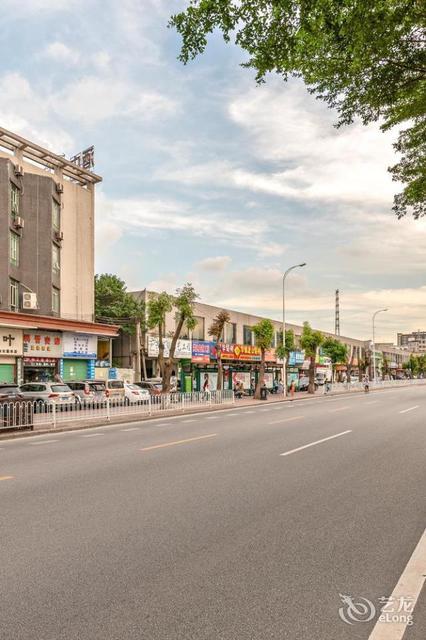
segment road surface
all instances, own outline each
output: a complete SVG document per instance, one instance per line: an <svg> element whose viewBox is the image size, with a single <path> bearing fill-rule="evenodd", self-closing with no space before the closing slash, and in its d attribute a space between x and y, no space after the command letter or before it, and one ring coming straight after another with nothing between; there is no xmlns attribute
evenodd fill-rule
<svg viewBox="0 0 426 640"><path fill-rule="evenodd" d="M148 423L121 425L0 442L0 640L287 640L366 640L373 636L381 599L390 596L406 571L413 573L412 555L423 536L426 520L426 386L242 408L206 415L165 418ZM403 640L423 640L426 636L426 587L414 607L414 626L408 627ZM378 611L371 621L344 622L354 609L342 603L341 596L351 597L354 603L372 602ZM389 623L382 638L400 639ZM419 591L416 579L409 586Z"/></svg>

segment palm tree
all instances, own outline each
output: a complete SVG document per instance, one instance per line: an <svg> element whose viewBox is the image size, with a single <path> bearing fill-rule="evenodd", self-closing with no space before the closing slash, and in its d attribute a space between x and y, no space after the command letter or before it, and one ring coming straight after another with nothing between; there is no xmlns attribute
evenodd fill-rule
<svg viewBox="0 0 426 640"><path fill-rule="evenodd" d="M225 310L220 310L213 320L208 330L208 335L214 338L216 347L218 371L217 382L217 390L221 390L223 386L223 367L221 358L220 345L226 324L230 322L230 314Z"/></svg>

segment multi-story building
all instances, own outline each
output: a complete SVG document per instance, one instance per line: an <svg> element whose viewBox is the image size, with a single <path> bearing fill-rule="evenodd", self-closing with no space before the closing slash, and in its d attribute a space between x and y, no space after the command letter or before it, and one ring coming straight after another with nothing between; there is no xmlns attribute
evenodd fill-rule
<svg viewBox="0 0 426 640"><path fill-rule="evenodd" d="M101 177L55 153L0 127L0 382L58 375L66 379L78 377L93 377L97 353L97 336L102 335L108 339L117 333L115 328L94 324L94 201L95 185L101 181Z"/></svg>
<svg viewBox="0 0 426 640"><path fill-rule="evenodd" d="M411 333L397 333L397 345L411 350L412 352L425 353L426 351L426 331L417 330Z"/></svg>
<svg viewBox="0 0 426 640"><path fill-rule="evenodd" d="M176 355L181 373L182 382L187 378L188 385L198 387L203 375L207 373L214 379L217 367L208 346L212 347L208 330L214 318L222 308L198 302L194 305L197 324L193 332L182 331ZM263 317L227 309L231 319L224 331L223 340L225 352L222 357L227 373L227 382L231 385L236 374L247 386L250 382L251 375L256 371L260 357L256 349L252 326L259 322ZM367 363L371 363L371 343L322 331L325 336L334 337L345 344L354 374L363 370ZM142 351L142 377L146 371L148 377L155 376L157 372L158 339L154 330L148 332L145 338ZM134 367L136 362L137 347L134 336L123 336L121 340L114 342L114 356L121 367ZM267 362L269 378L281 377L283 364L277 357L273 348L267 357ZM289 378L293 373L296 377L308 364L299 352L294 355L294 362L290 361ZM301 325L286 323L286 331L294 331L296 352L300 349L300 339L303 329ZM166 335L173 333L176 325L174 311L166 316ZM282 321L272 320L275 330L273 347L278 345L281 339ZM151 294L144 289L133 294L147 304ZM392 357L392 362L398 362L398 368L402 367L402 360L409 357L398 352L398 357ZM331 366L326 357L319 354L318 359L319 367ZM379 375L381 370L381 356L376 348L377 370ZM347 367L343 364L334 368L343 374ZM136 371L137 378L140 373Z"/></svg>

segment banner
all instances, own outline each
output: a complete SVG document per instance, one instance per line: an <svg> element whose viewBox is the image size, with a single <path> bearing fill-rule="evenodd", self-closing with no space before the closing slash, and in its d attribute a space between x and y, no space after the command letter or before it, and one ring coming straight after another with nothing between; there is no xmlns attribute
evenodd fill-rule
<svg viewBox="0 0 426 640"><path fill-rule="evenodd" d="M289 352L288 365L291 366L303 365L305 358L305 352L303 351L293 351Z"/></svg>
<svg viewBox="0 0 426 640"><path fill-rule="evenodd" d="M216 347L214 342L209 341L193 340L192 343L192 359L191 357L193 363L210 363L211 360L217 360Z"/></svg>
<svg viewBox="0 0 426 640"><path fill-rule="evenodd" d="M224 360L234 360L248 362L261 362L261 351L259 347L252 345L247 345L223 343L220 345L221 359ZM276 362L276 354L275 349L270 349L265 352L265 362Z"/></svg>
<svg viewBox="0 0 426 640"><path fill-rule="evenodd" d="M25 331L23 337L23 348L24 356L33 357L41 357L45 356L51 358L61 358L63 353L62 348L62 338L61 334L36 331Z"/></svg>
<svg viewBox="0 0 426 640"><path fill-rule="evenodd" d="M0 355L5 356L21 356L23 348L23 340L22 331L20 330L5 328L1 328L0 333Z"/></svg>
<svg viewBox="0 0 426 640"><path fill-rule="evenodd" d="M191 359L192 355L192 351L191 340L183 339L178 339L176 346L174 357L176 359ZM156 336L152 336L148 335L148 357L158 357L159 353L159 338ZM171 338L163 338L164 350L164 356L165 358L169 357L170 347L172 340Z"/></svg>
<svg viewBox="0 0 426 640"><path fill-rule="evenodd" d="M72 333L65 332L63 335L63 356L66 358L93 359L97 358L97 335L91 335Z"/></svg>

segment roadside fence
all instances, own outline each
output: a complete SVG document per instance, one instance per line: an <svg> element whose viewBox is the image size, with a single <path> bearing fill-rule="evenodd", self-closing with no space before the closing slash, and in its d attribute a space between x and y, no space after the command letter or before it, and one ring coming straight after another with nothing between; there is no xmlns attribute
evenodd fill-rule
<svg viewBox="0 0 426 640"><path fill-rule="evenodd" d="M173 412L235 403L234 393L231 389L221 391L171 393L155 396L150 396L149 400L142 402L128 403L122 398L110 398L99 401L84 402L77 400L70 403L50 403L35 401L4 402L0 404L0 430L22 428L38 429L47 428L58 428L69 422L78 424L94 420L103 420L107 422L115 418L132 417L160 416Z"/></svg>

